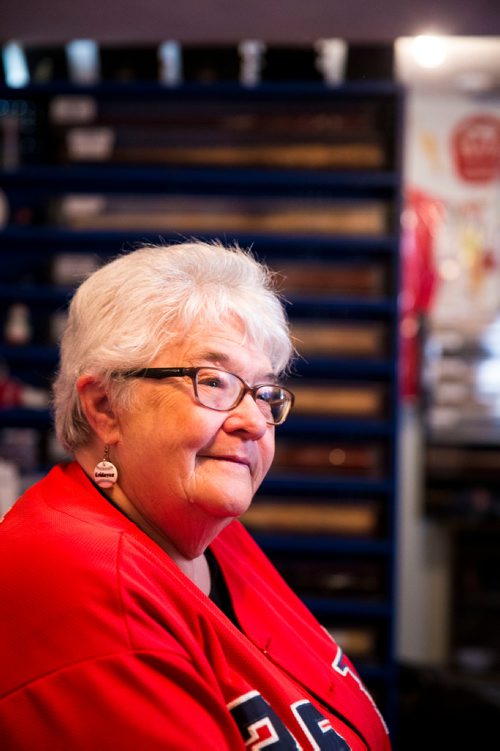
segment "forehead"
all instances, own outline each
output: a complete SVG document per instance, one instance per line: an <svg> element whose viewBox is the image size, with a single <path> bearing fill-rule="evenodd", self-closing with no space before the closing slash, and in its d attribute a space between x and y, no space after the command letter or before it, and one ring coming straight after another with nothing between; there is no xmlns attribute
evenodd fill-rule
<svg viewBox="0 0 500 751"><path fill-rule="evenodd" d="M158 359L164 365L180 366L213 364L238 373L242 371L272 376L273 372L270 360L266 352L248 337L241 324L231 322L226 325L211 326L208 332L206 328L194 327L185 335L172 342L160 355Z"/></svg>

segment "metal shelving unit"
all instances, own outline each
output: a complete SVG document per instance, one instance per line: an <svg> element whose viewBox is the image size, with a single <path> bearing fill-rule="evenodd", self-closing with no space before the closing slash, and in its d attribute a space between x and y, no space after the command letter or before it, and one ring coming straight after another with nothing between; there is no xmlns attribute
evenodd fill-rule
<svg viewBox="0 0 500 751"><path fill-rule="evenodd" d="M19 103L19 166L2 171L1 182L9 217L0 233L0 251L5 271L0 288L0 310L5 331L5 314L14 303L22 302L30 311L34 326L33 338L21 345L0 341L0 360L8 366L13 377L46 387L57 363L57 344L44 338L46 326L37 323L64 309L71 292L67 286L56 286L50 278L50 260L59 254L95 254L106 258L144 241L177 241L181 235L215 237L253 247L256 254L276 269L286 263L336 265L376 266L385 280L383 294L369 296L335 293L316 295L309 290L285 293L291 321L305 321L311 325L356 323L361 326L379 323L384 331L382 350L367 357L339 352L305 353L298 361L291 381L301 385L318 380L325 386L362 384L383 390L382 408L377 414L321 414L321 404L318 412L293 414L277 435L278 447L285 442L295 447L317 444L333 451L346 444L364 450L365 445L376 447L374 465L359 473L355 466L340 473L334 465L313 469L301 464L279 465L266 480L254 504L273 498L280 505L316 501L332 508L340 503L362 508L367 503L377 509L378 521L368 533L253 530L257 539L273 559L285 555L305 564L311 559L322 571L345 560L344 579L359 563L381 579L369 596L347 596L335 585L319 594L291 582L318 618L330 627L375 634L367 653L352 658L378 700L390 724L394 723L397 686L395 655L395 609L398 418L398 318L401 91L390 83L353 83L333 88L318 84L264 84L252 89L235 84L187 85L171 88L147 82L76 87L66 83L0 90L2 101ZM56 97L85 98L95 104L97 122L102 102L119 102L123 112L139 104L159 102L164 117L169 107L190 107L218 108L225 112L243 106L246 113L279 103L282 111L302 101L310 111L354 106L361 113L365 103L376 116L386 164L378 168L283 169L246 166L114 164L106 160L82 164L61 161L54 148L50 108ZM104 194L179 195L216 196L233 195L300 199L305 196L348 202L370 199L384 201L390 210L385 233L372 234L281 232L196 231L181 233L174 226L162 232L149 232L148 228L72 229L53 222L46 200L67 193L89 194ZM50 432L50 412L46 410L4 405L0 410L0 430L13 427Z"/></svg>

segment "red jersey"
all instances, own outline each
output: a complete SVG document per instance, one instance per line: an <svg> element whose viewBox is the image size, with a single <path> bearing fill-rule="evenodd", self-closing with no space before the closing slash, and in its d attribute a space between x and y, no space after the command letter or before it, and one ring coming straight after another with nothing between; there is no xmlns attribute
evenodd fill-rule
<svg viewBox="0 0 500 751"><path fill-rule="evenodd" d="M0 748L10 751L128 751L246 751L294 749L334 749L338 751L387 751L390 746L384 723L347 658L283 580L241 524L234 520L210 546L225 578L241 628L237 628L205 594L183 574L166 553L99 493L76 463L56 467L17 501L0 526Z"/></svg>

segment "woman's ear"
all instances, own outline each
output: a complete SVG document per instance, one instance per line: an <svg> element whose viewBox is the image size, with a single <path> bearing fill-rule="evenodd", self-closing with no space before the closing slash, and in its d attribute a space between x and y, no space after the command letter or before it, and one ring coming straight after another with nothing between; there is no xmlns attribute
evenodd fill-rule
<svg viewBox="0 0 500 751"><path fill-rule="evenodd" d="M84 375L79 377L76 384L80 399L81 407L89 424L96 434L104 444L111 444L116 443L119 439L119 427L117 417L112 407L107 393L103 385L94 376Z"/></svg>

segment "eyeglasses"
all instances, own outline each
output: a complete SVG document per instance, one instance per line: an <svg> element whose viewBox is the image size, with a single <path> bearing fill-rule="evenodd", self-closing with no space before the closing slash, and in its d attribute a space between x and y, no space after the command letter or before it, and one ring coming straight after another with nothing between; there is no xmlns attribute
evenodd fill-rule
<svg viewBox="0 0 500 751"><path fill-rule="evenodd" d="M294 402L294 394L286 388L276 384L261 384L251 387L239 376L221 369L213 367L167 367L161 368L152 367L121 373L122 377L129 378L148 378L158 380L175 377L191 377L195 398L200 405L218 411L230 411L238 406L246 394L250 393L265 418L267 423L273 425L279 425L284 422Z"/></svg>

